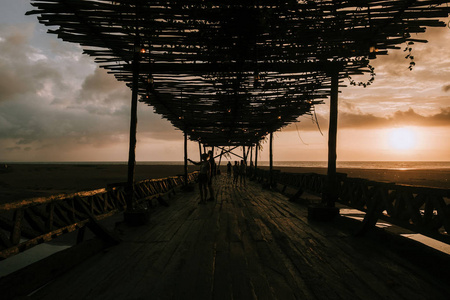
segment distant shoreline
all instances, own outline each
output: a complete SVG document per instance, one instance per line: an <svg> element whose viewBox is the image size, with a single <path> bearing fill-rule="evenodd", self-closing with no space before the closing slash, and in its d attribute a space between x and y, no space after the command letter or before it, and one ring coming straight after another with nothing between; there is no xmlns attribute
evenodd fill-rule
<svg viewBox="0 0 450 300"><path fill-rule="evenodd" d="M0 165L0 202L7 202L36 197L44 197L56 194L76 192L103 188L112 183L127 182L127 164L104 164L92 163L86 164L80 163L74 164L66 163L62 164L52 163L8 163L8 168L4 170L4 165ZM348 177L357 178L363 178L375 181L386 182L392 182L409 185L450 189L450 169L421 169L401 170L379 169L345 168L338 168L337 172L346 173ZM135 181L179 175L184 173L184 164L152 164L141 164L137 163L135 174ZM322 167L288 167L276 166L273 168L286 172L311 173L326 174L327 169ZM196 171L198 167L190 164L187 168L189 172ZM226 175L226 161L221 164L222 173ZM268 166L259 166L265 170Z"/></svg>

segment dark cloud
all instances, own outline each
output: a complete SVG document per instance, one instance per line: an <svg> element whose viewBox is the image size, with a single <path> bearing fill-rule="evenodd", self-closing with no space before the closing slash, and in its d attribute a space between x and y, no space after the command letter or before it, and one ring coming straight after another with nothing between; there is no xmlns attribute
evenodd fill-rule
<svg viewBox="0 0 450 300"><path fill-rule="evenodd" d="M446 85L442 88L444 92L446 92L450 91L450 84L448 85Z"/></svg>
<svg viewBox="0 0 450 300"><path fill-rule="evenodd" d="M46 62L43 60L44 56L29 45L30 40L33 34L34 26L27 24L28 25L4 27L0 25L0 102L11 100L16 96L21 96L29 94L37 93L44 88L47 82L59 83L60 73Z"/></svg>
<svg viewBox="0 0 450 300"><path fill-rule="evenodd" d="M37 49L31 46L35 34L34 25L26 25L0 27L0 157L3 150L10 153L20 151L69 151L83 147L91 147L98 148L114 146L118 144L128 145L131 91L123 82L119 82L104 70L99 68L88 59L83 59L79 47L53 39L48 43L46 48ZM180 138L169 122L161 120L160 116L154 114L152 108L139 104L138 139L174 140Z"/></svg>
<svg viewBox="0 0 450 300"><path fill-rule="evenodd" d="M90 93L108 93L114 90L119 89L125 85L119 83L114 77L114 76L107 73L104 69L100 68L96 68L93 74L86 77L81 87L83 92Z"/></svg>
<svg viewBox="0 0 450 300"><path fill-rule="evenodd" d="M450 107L445 108L441 108L440 112L432 115L426 116L421 115L417 113L412 109L410 109L407 111L397 111L391 116L387 118L386 117L387 123L398 125L424 126L450 126Z"/></svg>
<svg viewBox="0 0 450 300"><path fill-rule="evenodd" d="M92 114L101 115L115 115L122 116L130 114L128 107L131 97L131 90L122 82L118 82L113 75L107 73L104 69L96 68L93 73L89 75L84 79L74 105L76 107L81 108Z"/></svg>
<svg viewBox="0 0 450 300"><path fill-rule="evenodd" d="M435 114L426 116L416 113L412 108L406 111L397 111L390 115L385 117L375 116L374 114L364 113L343 112L339 113L338 127L341 129L369 129L382 128L396 126L450 126L450 107L445 108L441 108L440 112ZM311 118L308 120L299 117L300 123L288 125L283 131L301 130L306 131L318 130L315 120ZM323 117L318 115L317 119L321 129L327 130L328 124L328 120Z"/></svg>

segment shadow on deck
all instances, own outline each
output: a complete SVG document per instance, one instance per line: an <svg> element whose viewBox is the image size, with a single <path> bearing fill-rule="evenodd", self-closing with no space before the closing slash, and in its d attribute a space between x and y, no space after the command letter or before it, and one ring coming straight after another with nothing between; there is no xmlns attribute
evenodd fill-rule
<svg viewBox="0 0 450 300"><path fill-rule="evenodd" d="M121 222L115 229L123 242L96 255L31 295L32 299L284 299L447 299L450 294L447 278L438 278L390 250L372 237L353 237L339 219L324 224L308 221L306 207L289 201L281 194L261 189L259 185L249 181L245 187L235 187L228 182L225 176L220 176L215 185L216 201L198 206L198 191L177 194L171 201L170 207L157 209L152 215L150 225L139 227L129 227Z"/></svg>

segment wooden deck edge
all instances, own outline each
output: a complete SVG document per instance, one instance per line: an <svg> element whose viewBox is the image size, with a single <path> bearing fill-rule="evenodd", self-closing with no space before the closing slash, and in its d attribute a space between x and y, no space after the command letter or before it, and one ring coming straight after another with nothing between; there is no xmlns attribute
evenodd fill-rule
<svg viewBox="0 0 450 300"><path fill-rule="evenodd" d="M354 236L354 238L370 238L388 249L392 252L409 261L414 265L419 267L430 274L431 278L436 278L442 281L442 285L446 292L450 292L450 255L440 251L420 242L400 235L378 227L375 227L364 235L366 236ZM352 233L354 233L359 226L361 226L361 221L340 215L332 222Z"/></svg>
<svg viewBox="0 0 450 300"><path fill-rule="evenodd" d="M43 286L87 259L92 256L107 248L110 244L98 238L94 238L53 254L41 260L35 262L19 270L0 278L0 294L4 300L13 299L20 297L24 297Z"/></svg>
<svg viewBox="0 0 450 300"><path fill-rule="evenodd" d="M422 243L378 227L374 227L365 235L371 236L384 244L389 248L403 257L407 258L415 264L425 268L432 272L434 274L441 274L450 287L450 255L447 254ZM354 235L361 226L362 222L358 220L341 215L333 221L344 227L349 232ZM306 206L320 202L320 197L306 192L302 195L292 201L300 205ZM295 193L296 189L292 188L288 189L282 192L285 196L290 197ZM351 208L344 205L341 206Z"/></svg>
<svg viewBox="0 0 450 300"><path fill-rule="evenodd" d="M414 265L419 267L430 274L433 278L437 278L442 281L442 287L448 293L450 293L450 255L440 251L420 242L400 235L382 228L374 227L363 236L356 236L357 231L362 225L361 221L341 215L340 215L330 222L346 230L356 238L370 238L381 244L392 252L409 261ZM300 205L305 206L318 202L320 198L306 192L305 194L292 201ZM288 197L292 197L296 190L292 188L289 190L278 191Z"/></svg>

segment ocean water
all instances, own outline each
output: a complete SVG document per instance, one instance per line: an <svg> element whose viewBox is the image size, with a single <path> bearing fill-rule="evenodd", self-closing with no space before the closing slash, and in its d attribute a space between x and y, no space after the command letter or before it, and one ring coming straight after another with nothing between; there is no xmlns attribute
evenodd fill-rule
<svg viewBox="0 0 450 300"><path fill-rule="evenodd" d="M427 162L421 161L417 162L411 161L341 161L343 162L337 161L337 168L367 169L379 169L402 170L412 170L417 169L421 170L430 169L450 169L450 162ZM274 161L274 167L302 167L325 168L327 167L327 161ZM136 164L149 165L181 165L184 163L180 161L181 162L139 162ZM258 161L258 166L269 166L269 161ZM221 164L226 165L227 161L226 160L221 162ZM215 163L218 163L217 158Z"/></svg>
<svg viewBox="0 0 450 300"><path fill-rule="evenodd" d="M337 161L337 168L366 169L378 169L401 170L412 170L416 169L418 170L441 169L450 169L450 162L437 162L435 161L431 162L421 161L417 162L411 161L341 161L343 162ZM327 167L327 161L274 161L274 167L302 167L325 168ZM136 164L149 165L183 165L182 161L176 162L139 162ZM269 166L269 161L258 161L258 166ZM224 160L221 164L225 165L228 161ZM217 158L215 163L218 163Z"/></svg>
<svg viewBox="0 0 450 300"><path fill-rule="evenodd" d="M377 169L400 170L417 170L450 169L450 161L337 161L337 168L366 169ZM274 161L274 167L302 167L323 168L327 167L327 161ZM125 165L128 163L124 161L105 162L26 162L14 162L14 164L63 164L92 165L96 165L100 164L105 165ZM136 165L183 165L183 161L138 161ZM269 166L269 161L258 161L258 166ZM221 165L226 165L227 161L226 159L221 161ZM218 163L218 159L216 159L216 163Z"/></svg>
<svg viewBox="0 0 450 300"><path fill-rule="evenodd" d="M411 161L341 161L337 161L337 168L365 169L378 169L401 170L416 170L443 169L450 169L450 162L429 162L421 161L417 162ZM284 161L282 162L274 162L274 166L285 167L310 167L327 168L327 161ZM267 162L258 163L259 165L263 166L267 166L270 164Z"/></svg>

